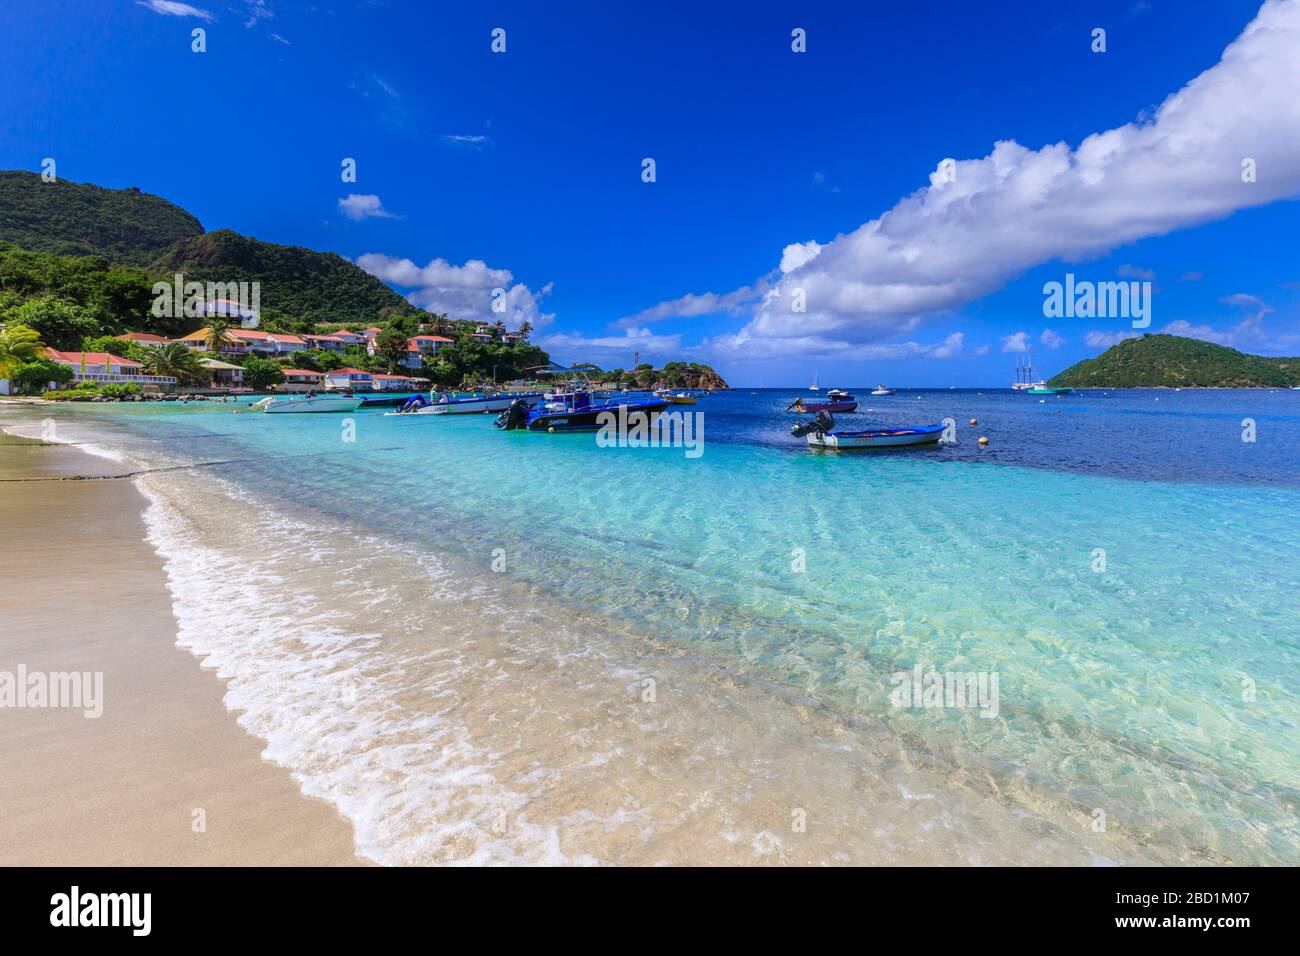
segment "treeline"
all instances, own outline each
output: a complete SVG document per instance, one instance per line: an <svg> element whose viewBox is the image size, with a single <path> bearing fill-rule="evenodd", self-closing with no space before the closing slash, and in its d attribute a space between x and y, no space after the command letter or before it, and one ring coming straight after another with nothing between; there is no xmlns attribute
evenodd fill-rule
<svg viewBox="0 0 1300 956"><path fill-rule="evenodd" d="M666 363L658 370L650 363L641 363L631 370L613 369L603 373L604 381L645 389L652 388L690 388L727 389L728 385L712 367L704 364L674 361Z"/></svg>

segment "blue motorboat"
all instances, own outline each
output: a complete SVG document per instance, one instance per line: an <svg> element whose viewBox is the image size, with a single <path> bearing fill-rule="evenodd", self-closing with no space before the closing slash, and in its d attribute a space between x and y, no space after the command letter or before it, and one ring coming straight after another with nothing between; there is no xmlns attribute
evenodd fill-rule
<svg viewBox="0 0 1300 956"><path fill-rule="evenodd" d="M590 385L589 372L594 366L579 365L568 368L551 365L538 368L535 374L556 378L558 386L539 400L531 400L525 397L517 398L495 421L496 427L506 430L521 430L551 432L594 431L608 423L636 421L636 416L645 415L647 423L672 404L668 400L654 397L638 400L596 398ZM601 417L613 414L613 419Z"/></svg>
<svg viewBox="0 0 1300 956"><path fill-rule="evenodd" d="M530 403L527 399L519 398L496 419L495 426L504 430L522 430L552 432L594 431L607 424L635 421L637 415L645 415L647 422L672 405L668 400L658 399L629 401L625 400L595 400L589 391L569 391L547 400Z"/></svg>
<svg viewBox="0 0 1300 956"><path fill-rule="evenodd" d="M795 437L806 437L809 446L833 449L837 450L887 448L939 444L946 427L941 424L916 426L901 428L887 428L847 431L836 430L833 416L823 410L812 420L793 426L790 433Z"/></svg>

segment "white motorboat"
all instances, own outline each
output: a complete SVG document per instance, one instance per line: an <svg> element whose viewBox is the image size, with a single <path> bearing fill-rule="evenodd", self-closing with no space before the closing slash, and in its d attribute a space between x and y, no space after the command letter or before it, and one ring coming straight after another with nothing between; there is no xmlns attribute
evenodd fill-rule
<svg viewBox="0 0 1300 956"><path fill-rule="evenodd" d="M251 407L270 414L305 413L342 413L355 411L364 399L348 395L312 395L294 396L272 396L255 403Z"/></svg>
<svg viewBox="0 0 1300 956"><path fill-rule="evenodd" d="M870 394L874 396L886 396L895 394L894 390L888 388L883 384L878 384L877 386Z"/></svg>
<svg viewBox="0 0 1300 956"><path fill-rule="evenodd" d="M538 397L537 393L510 393L506 394L455 396L441 395L436 402L422 396L418 396L410 400L400 410L387 414L398 415L436 415L488 413L506 411L517 398L534 399Z"/></svg>

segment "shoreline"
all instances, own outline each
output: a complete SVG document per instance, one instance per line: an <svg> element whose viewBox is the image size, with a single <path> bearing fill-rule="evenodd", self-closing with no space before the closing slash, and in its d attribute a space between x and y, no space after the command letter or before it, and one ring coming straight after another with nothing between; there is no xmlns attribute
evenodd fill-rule
<svg viewBox="0 0 1300 956"><path fill-rule="evenodd" d="M288 771L261 756L266 744L245 731L224 703L227 684L176 643L177 627L162 561L145 538L146 499L132 480L111 478L123 467L70 445L51 444L0 432L0 551L5 562L5 630L0 636L0 672L102 674L102 716L87 717L81 708L4 707L0 714L0 865L358 865L352 826L331 803L304 795ZM77 475L108 480L57 480Z"/></svg>

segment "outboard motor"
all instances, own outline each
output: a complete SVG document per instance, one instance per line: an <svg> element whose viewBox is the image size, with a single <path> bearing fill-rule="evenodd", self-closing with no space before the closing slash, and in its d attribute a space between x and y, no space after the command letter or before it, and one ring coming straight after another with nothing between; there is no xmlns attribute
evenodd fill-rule
<svg viewBox="0 0 1300 956"><path fill-rule="evenodd" d="M505 430L515 430L525 428L528 419L529 405L524 399L520 398L513 401L509 407L498 416L494 423L495 427Z"/></svg>
<svg viewBox="0 0 1300 956"><path fill-rule="evenodd" d="M833 429L835 423L832 415L824 410L817 413L816 417L812 420L794 425L791 430L792 437L804 437L814 432L820 435L824 435Z"/></svg>

